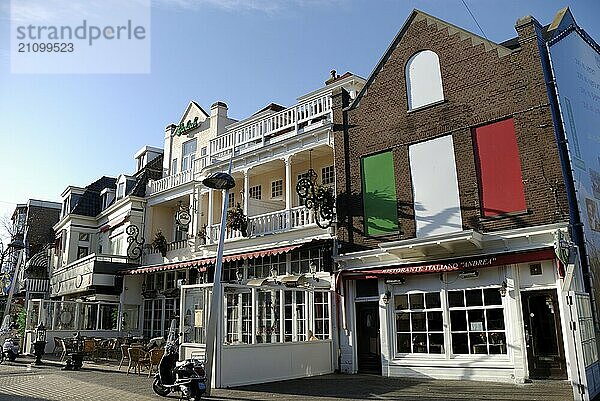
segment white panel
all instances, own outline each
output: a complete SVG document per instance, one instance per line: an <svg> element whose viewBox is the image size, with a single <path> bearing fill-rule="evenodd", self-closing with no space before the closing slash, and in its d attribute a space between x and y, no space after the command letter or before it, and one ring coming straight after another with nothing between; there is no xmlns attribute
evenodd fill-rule
<svg viewBox="0 0 600 401"><path fill-rule="evenodd" d="M249 345L222 346L220 363L221 375L221 387L229 387L276 381L332 373L333 369L331 360L332 354L332 343L330 339L323 341L316 341Z"/></svg>
<svg viewBox="0 0 600 401"><path fill-rule="evenodd" d="M433 103L444 100L442 82L438 55L430 50L424 50L412 56L407 63L405 73L407 88L408 101L410 110L424 106Z"/></svg>
<svg viewBox="0 0 600 401"><path fill-rule="evenodd" d="M443 234L462 230L462 221L452 135L442 137L409 146L409 155L414 197L414 207L416 223L416 236L421 237Z"/></svg>

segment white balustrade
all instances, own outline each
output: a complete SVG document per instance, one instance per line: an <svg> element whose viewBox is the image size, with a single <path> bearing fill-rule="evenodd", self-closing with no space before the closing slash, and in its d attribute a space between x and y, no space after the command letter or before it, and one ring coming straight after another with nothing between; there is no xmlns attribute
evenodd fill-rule
<svg viewBox="0 0 600 401"><path fill-rule="evenodd" d="M255 216L249 218L248 229L249 235L253 237L282 232L291 229L316 225L314 212L303 206L299 206L291 209L267 213ZM209 239L213 242L217 242L219 238L220 228L220 224L215 224L210 226L208 231ZM241 232L227 228L225 235L225 240L232 240L242 238Z"/></svg>
<svg viewBox="0 0 600 401"><path fill-rule="evenodd" d="M261 146L272 137L278 135L283 135L289 132L293 135L297 134L299 130L322 118L331 115L331 94L325 94L269 115L257 120L252 120L233 127L224 134L212 139L209 147L211 157L221 158L230 155L233 150L236 154L244 153Z"/></svg>
<svg viewBox="0 0 600 401"><path fill-rule="evenodd" d="M195 169L193 168L178 173L176 174L167 176L155 181L151 180L148 182L146 195L149 195L167 190L193 181L194 177L194 173Z"/></svg>

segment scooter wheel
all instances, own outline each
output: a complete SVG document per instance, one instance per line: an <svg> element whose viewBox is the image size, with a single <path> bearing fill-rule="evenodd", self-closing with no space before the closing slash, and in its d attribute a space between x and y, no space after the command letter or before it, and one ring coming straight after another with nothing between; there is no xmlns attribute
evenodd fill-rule
<svg viewBox="0 0 600 401"><path fill-rule="evenodd" d="M157 394L161 396L165 397L170 393L170 389L169 388L164 386L160 383L160 378L156 377L153 383L153 391Z"/></svg>
<svg viewBox="0 0 600 401"><path fill-rule="evenodd" d="M4 362L5 356L4 358L4 353L0 351L0 364Z"/></svg>

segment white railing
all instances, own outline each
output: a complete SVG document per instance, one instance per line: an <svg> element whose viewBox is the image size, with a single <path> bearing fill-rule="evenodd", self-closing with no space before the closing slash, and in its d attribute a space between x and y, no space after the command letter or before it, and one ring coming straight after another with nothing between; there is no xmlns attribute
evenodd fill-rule
<svg viewBox="0 0 600 401"><path fill-rule="evenodd" d="M331 94L325 94L256 120L252 120L240 125L236 125L225 133L211 140L209 148L209 156L219 158L230 155L233 150L236 154L244 153L261 146L275 136L283 136L288 133L295 135L301 129L320 119L330 117L331 111Z"/></svg>
<svg viewBox="0 0 600 401"><path fill-rule="evenodd" d="M149 181L147 186L146 195L149 195L167 190L193 181L195 168L193 168L178 173L176 174L167 176L155 181L153 180Z"/></svg>
<svg viewBox="0 0 600 401"><path fill-rule="evenodd" d="M315 219L314 212L303 206L299 206L288 210L277 211L250 217L248 227L249 235L253 237L281 232L296 228L314 225L316 224ZM209 240L216 242L219 238L220 228L220 224L210 225L209 232ZM225 235L225 240L232 240L242 238L241 232L227 228Z"/></svg>

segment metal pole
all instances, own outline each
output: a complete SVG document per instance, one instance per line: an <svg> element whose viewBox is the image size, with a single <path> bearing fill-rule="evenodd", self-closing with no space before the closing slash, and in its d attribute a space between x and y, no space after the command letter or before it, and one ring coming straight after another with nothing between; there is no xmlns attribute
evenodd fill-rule
<svg viewBox="0 0 600 401"><path fill-rule="evenodd" d="M219 242L217 248L217 252L214 275L212 293L210 313L209 318L206 337L205 366L206 376L206 394L209 396L212 388L213 363L217 340L216 336L218 320L220 322L222 315L222 301L221 290L222 264L227 212L228 206L228 200L229 188L224 191L223 207L221 220ZM231 174L233 155L229 162L228 174Z"/></svg>
<svg viewBox="0 0 600 401"><path fill-rule="evenodd" d="M20 273L21 264L23 255L25 250L20 250L16 266L14 267L12 281L7 298L2 322L3 322L7 315L9 316L13 294L14 294L15 287L18 283L18 276Z"/></svg>

